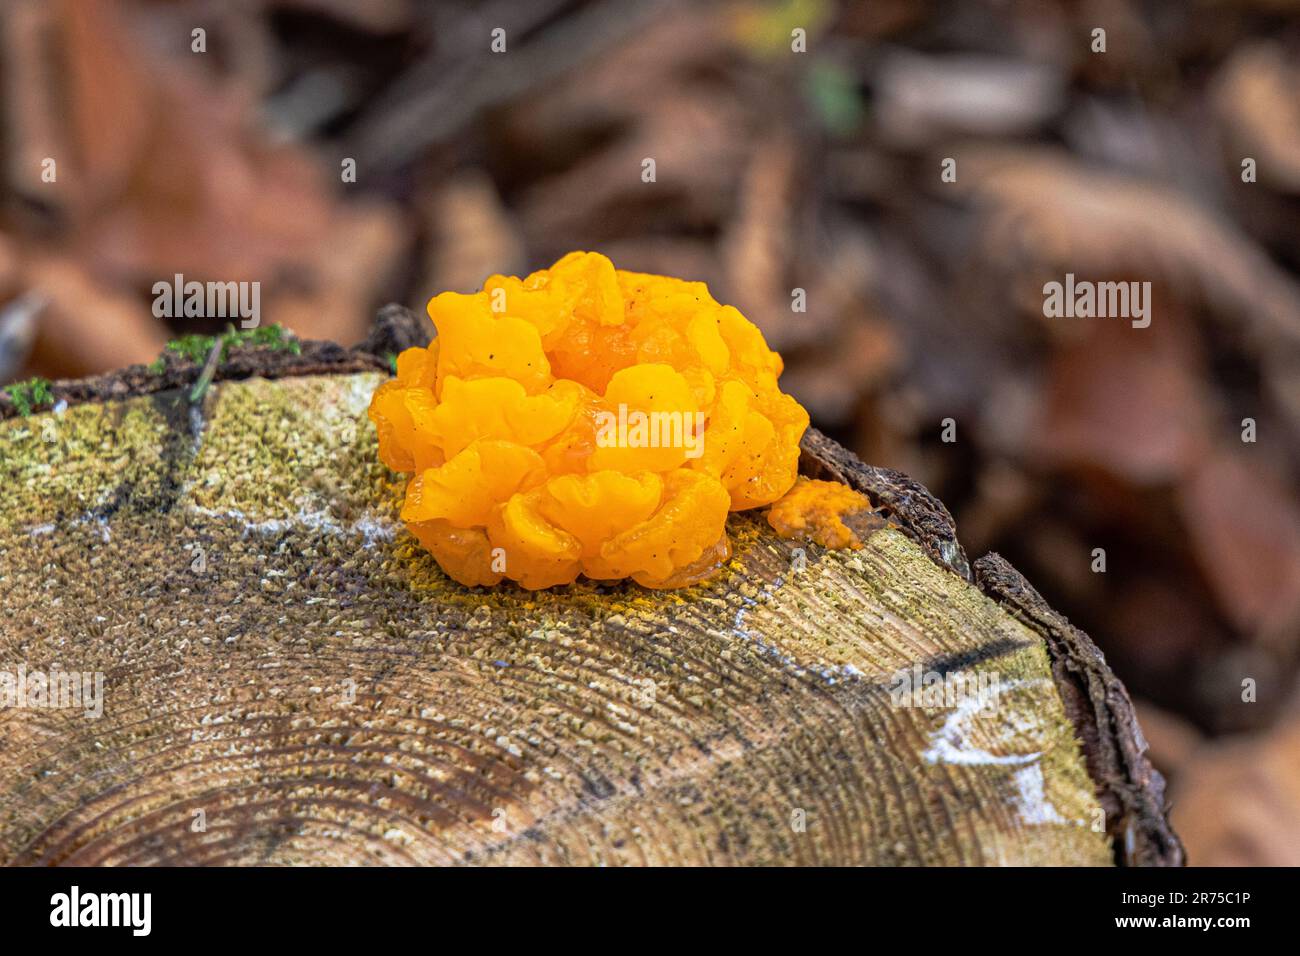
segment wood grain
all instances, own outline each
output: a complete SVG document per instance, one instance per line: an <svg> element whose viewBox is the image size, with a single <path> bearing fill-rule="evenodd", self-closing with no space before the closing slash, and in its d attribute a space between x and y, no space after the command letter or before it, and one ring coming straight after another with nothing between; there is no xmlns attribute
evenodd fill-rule
<svg viewBox="0 0 1300 956"><path fill-rule="evenodd" d="M0 422L0 670L102 672L103 716L32 706L0 708L0 862L11 864L1093 864L1178 861L1176 837L1166 840L1158 779L1143 779L1140 746L1118 770L1098 764L1100 734L1061 687L1060 647L1008 589L981 591L941 506L918 485L835 452L810 434L808 468L868 482L891 521L857 553L792 548L750 513L730 519L736 557L715 581L679 593L588 583L549 592L465 589L448 581L396 521L401 486L378 463L364 408L381 375L345 357L340 374L220 381L193 410L179 388ZM993 700L900 701L890 693L900 671L982 677ZM1102 688L1100 718L1113 727L1128 698L1107 700Z"/></svg>

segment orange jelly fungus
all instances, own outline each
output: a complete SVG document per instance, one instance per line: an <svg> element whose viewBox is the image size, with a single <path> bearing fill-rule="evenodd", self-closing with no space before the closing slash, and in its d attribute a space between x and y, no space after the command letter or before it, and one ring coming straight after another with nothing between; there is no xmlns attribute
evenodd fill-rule
<svg viewBox="0 0 1300 956"><path fill-rule="evenodd" d="M397 378L378 387L369 407L384 464L410 474L401 518L448 575L464 585L493 585L508 577L530 590L568 583L582 574L600 580L630 578L648 587L680 587L709 577L731 554L724 526L728 512L765 506L781 498L796 481L800 440L810 420L802 407L777 387L783 363L743 314L714 300L703 283L615 270L609 259L597 253L575 252L524 279L492 275L477 294L441 293L427 305L439 335L427 348L410 348L397 357Z"/></svg>
<svg viewBox="0 0 1300 956"><path fill-rule="evenodd" d="M800 477L791 490L768 510L767 521L780 537L810 540L829 548L840 549L845 548L860 549L863 545L859 537L843 520L844 516L871 510L872 506L868 497L840 483Z"/></svg>

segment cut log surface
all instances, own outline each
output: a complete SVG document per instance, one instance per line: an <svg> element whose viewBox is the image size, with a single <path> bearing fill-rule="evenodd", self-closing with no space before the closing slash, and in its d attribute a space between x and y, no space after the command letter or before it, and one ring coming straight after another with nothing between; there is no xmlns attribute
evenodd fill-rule
<svg viewBox="0 0 1300 956"><path fill-rule="evenodd" d="M13 706L0 709L0 862L12 864L1044 864L1178 863L1182 857L1124 691L1091 645L995 555L969 566L940 504L900 475L864 466L814 431L805 442L805 471L840 477L870 493L889 521L853 553L777 540L757 513L732 516L733 559L713 581L678 592L589 582L534 594L517 588L465 589L449 581L400 525L401 481L379 464L366 406L383 373L365 351L307 349L264 378L235 357L196 407L172 368L155 387L136 383L126 396L76 383L56 389L78 405L0 423L0 672L103 674L102 716L69 707ZM899 698L899 673L959 676L984 692L951 699Z"/></svg>

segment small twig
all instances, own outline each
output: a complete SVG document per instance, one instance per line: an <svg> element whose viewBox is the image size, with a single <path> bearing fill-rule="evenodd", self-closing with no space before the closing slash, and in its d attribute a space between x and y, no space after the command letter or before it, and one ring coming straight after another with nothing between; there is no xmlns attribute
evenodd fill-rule
<svg viewBox="0 0 1300 956"><path fill-rule="evenodd" d="M226 344L226 335L216 335L202 370L189 396L190 403L195 404L199 402L212 382ZM228 325L226 334L233 335L234 330L233 325Z"/></svg>
<svg viewBox="0 0 1300 956"><path fill-rule="evenodd" d="M653 18L666 16L676 5L670 0L639 0L634 4L605 2L584 6L569 15L551 21L570 5L564 0L548 0L527 5L501 0L450 26L450 37L400 78L349 135L348 150L368 170L392 170L411 162L430 148L451 141L486 110L560 76L642 30ZM511 43L520 43L507 64L505 57L491 57L487 62L477 53L485 43L483 22L506 29Z"/></svg>

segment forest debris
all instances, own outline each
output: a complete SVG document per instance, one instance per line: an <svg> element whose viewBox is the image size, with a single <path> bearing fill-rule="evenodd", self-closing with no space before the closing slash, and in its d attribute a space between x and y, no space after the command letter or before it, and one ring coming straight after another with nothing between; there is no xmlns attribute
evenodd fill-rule
<svg viewBox="0 0 1300 956"><path fill-rule="evenodd" d="M157 355L168 338L166 327L141 305L138 298L93 277L74 258L56 254L35 254L24 259L24 276L31 289L49 301L40 318L32 353L33 362L51 378L78 377L106 362L121 366L147 361Z"/></svg>
<svg viewBox="0 0 1300 956"><path fill-rule="evenodd" d="M1208 447L1210 427L1197 343L1177 314L1164 310L1162 321L1139 333L1114 321L1085 324L1076 340L1062 346L1051 356L1041 417L1029 436L1030 457L1041 455L1056 463L1086 467L1104 467L1136 485L1171 483L1186 474Z"/></svg>
<svg viewBox="0 0 1300 956"><path fill-rule="evenodd" d="M945 136L961 135L1002 136L1028 132L1039 128L1064 107L1064 77L1059 66L973 54L924 55L897 48L882 56L873 81L878 101L877 114L882 138L897 146L916 149Z"/></svg>
<svg viewBox="0 0 1300 956"><path fill-rule="evenodd" d="M1198 291L1203 302L1223 321L1239 318L1246 323L1248 344L1259 353L1277 346L1300 348L1300 287L1234 226L1170 189L1117 174L1093 170L1057 151L974 146L963 154L962 174L955 185L987 213L983 229L989 240L978 247L989 260L1030 254L1031 262L1004 262L1005 270L1024 276L1024 293L1033 295L1041 315L1041 283L1069 271L1107 276L1117 271L1162 283L1183 293Z"/></svg>
<svg viewBox="0 0 1300 956"><path fill-rule="evenodd" d="M628 270L660 275L672 275L705 282L711 287L725 288L724 271L720 262L716 246L711 242L689 238L645 236L613 240L603 246L611 260L627 264Z"/></svg>
<svg viewBox="0 0 1300 956"><path fill-rule="evenodd" d="M589 237L589 246L638 230L654 234L670 221L717 223L726 217L734 194L734 172L742 166L748 150L732 133L744 124L744 112L734 100L716 93L693 90L669 90L649 99L645 116L623 136L573 166L528 189L520 205L526 240L546 257L562 254L564 249L556 247L557 235L581 233ZM642 181L645 159L654 160L655 182Z"/></svg>
<svg viewBox="0 0 1300 956"><path fill-rule="evenodd" d="M43 54L50 39L53 5L37 0L16 0L0 13L0 67L3 71L3 104L5 181L14 194L32 203L52 203L57 194L50 188L53 184L42 181L46 159L68 155L62 146L65 141L57 122L56 89L51 69Z"/></svg>
<svg viewBox="0 0 1300 956"><path fill-rule="evenodd" d="M863 396L883 387L898 369L902 358L902 349L893 326L885 322L861 316L845 321L845 330L838 333L842 343L839 348L818 350L795 363L782 377L783 387L809 409L814 418L829 428L844 425L851 421Z"/></svg>
<svg viewBox="0 0 1300 956"><path fill-rule="evenodd" d="M1204 747L1185 763L1171 794L1172 819L1187 848L1189 864L1200 866L1300 866L1300 720L1293 715L1261 739L1237 738Z"/></svg>
<svg viewBox="0 0 1300 956"><path fill-rule="evenodd" d="M55 377L80 376L94 369L149 361L166 341L167 331L140 292L179 274L198 280L261 282L266 320L290 324L305 335L353 342L365 332L366 320L405 241L406 232L393 208L376 200L355 208L335 202L323 169L298 146L276 145L250 127L246 106L180 59L145 56L121 9L99 0L50 4L39 27L50 44L26 52L19 62L45 78L66 73L67 83L46 85L64 91L68 101L47 114L66 121L41 136L65 139L73 146L58 153L58 182L42 184L65 217L61 229L20 257L18 288L38 289L51 302L31 359L35 366ZM12 20L34 17L26 4L8 14ZM30 26L20 36L39 33Z"/></svg>
<svg viewBox="0 0 1300 956"><path fill-rule="evenodd" d="M1213 93L1214 109L1237 152L1256 160L1259 181L1288 193L1300 193L1300 99L1295 95L1300 86L1300 67L1288 59L1281 43L1263 41L1238 50L1220 70ZM1234 156L1234 168L1241 160Z"/></svg>
<svg viewBox="0 0 1300 956"><path fill-rule="evenodd" d="M434 243L419 288L471 293L478 290L489 275L526 275L529 271L517 225L503 206L493 181L482 170L469 170L449 180L426 203L425 218L434 235Z"/></svg>
<svg viewBox="0 0 1300 956"><path fill-rule="evenodd" d="M720 252L727 275L727 287L734 304L762 329L769 344L778 351L785 351L797 343L800 328L808 339L806 316L791 312L791 291L787 273L794 257L796 192L798 154L788 132L766 136L756 147L742 177L736 211L720 244Z"/></svg>
<svg viewBox="0 0 1300 956"><path fill-rule="evenodd" d="M332 213L332 225L301 251L302 262L313 282L301 291L288 286L263 310L270 319L294 331L339 342L355 342L364 335L372 306L398 265L407 233L406 215L389 203L369 201L339 205Z"/></svg>
<svg viewBox="0 0 1300 956"><path fill-rule="evenodd" d="M1041 493L1039 488L1022 469L1003 459L995 459L982 468L977 478L974 497L957 516L963 540L975 554L989 551L996 540L1011 529L1019 526L1025 514L1038 503Z"/></svg>
<svg viewBox="0 0 1300 956"><path fill-rule="evenodd" d="M538 29L565 4L556 0L537 0L528 4L498 2L491 11L491 24L504 30L515 45L508 64L499 59L486 65L475 54L484 49L481 23L488 19L487 13L448 21L445 40L433 54L406 72L378 102L350 136L349 152L369 167L386 170L406 164L431 148L452 140L489 108L525 97L528 92L562 76L573 67L653 24L680 19L666 14L673 4L664 0L642 0L636 4L596 2L544 29Z"/></svg>
<svg viewBox="0 0 1300 956"><path fill-rule="evenodd" d="M150 69L141 58L131 55L136 46L117 10L105 0L64 0L50 5L56 16L54 58L43 65L62 81L55 87L64 90L67 98L51 115L69 117L68 137L74 150L66 175L78 184L76 219L84 222L95 210L127 191L140 166L149 161L152 136L167 123L167 93L151 81ZM172 149L162 152L169 159Z"/></svg>
<svg viewBox="0 0 1300 956"><path fill-rule="evenodd" d="M631 24L636 28L605 37L606 45L580 70L569 71L544 91L522 97L505 115L513 149L525 155L547 158L554 154L573 150L563 137L582 137L584 131L609 124L622 128L634 125L649 112L653 112L664 95L698 83L700 71L727 54L730 40L716 9L674 2L643 4ZM677 7L678 16L654 15L656 7Z"/></svg>
<svg viewBox="0 0 1300 956"><path fill-rule="evenodd" d="M367 0L363 3L358 3L353 0L266 0L267 5L306 12L318 12L371 32L388 33L399 30L409 25L414 14L413 0Z"/></svg>
<svg viewBox="0 0 1300 956"><path fill-rule="evenodd" d="M792 33L797 29L804 31L809 42L815 42L822 34L829 21L839 12L829 0L788 0L782 3L734 3L728 12L729 28L738 43L752 55L770 60L777 60L787 55L790 48Z"/></svg>
<svg viewBox="0 0 1300 956"><path fill-rule="evenodd" d="M1273 642L1282 640L1292 653L1300 652L1296 642L1300 627L1300 509L1293 491L1260 454L1222 449L1204 457L1187 484L1182 487L1179 499L1186 531L1220 606L1241 632Z"/></svg>

